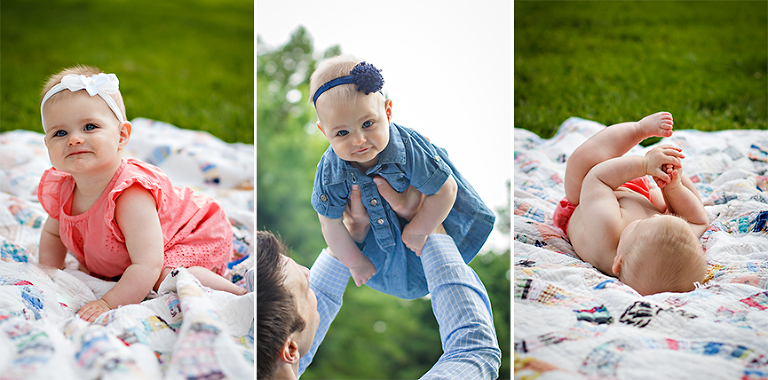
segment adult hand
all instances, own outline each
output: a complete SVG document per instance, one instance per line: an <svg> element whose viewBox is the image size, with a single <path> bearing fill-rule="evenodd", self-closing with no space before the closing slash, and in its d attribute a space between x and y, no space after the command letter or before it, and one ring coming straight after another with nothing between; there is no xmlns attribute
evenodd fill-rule
<svg viewBox="0 0 768 380"><path fill-rule="evenodd" d="M410 222L421 207L426 196L411 185L404 192L399 193L392 188L387 181L380 177L376 177L373 179L380 194L388 203L398 216Z"/></svg>
<svg viewBox="0 0 768 380"><path fill-rule="evenodd" d="M359 185L352 185L349 198L343 214L343 222L354 241L361 244L365 239L370 228L370 223L367 211L363 205Z"/></svg>

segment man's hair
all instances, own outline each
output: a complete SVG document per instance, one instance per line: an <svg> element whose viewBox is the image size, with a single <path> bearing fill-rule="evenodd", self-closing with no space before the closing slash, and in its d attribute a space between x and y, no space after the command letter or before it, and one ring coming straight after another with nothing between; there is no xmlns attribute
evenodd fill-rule
<svg viewBox="0 0 768 380"><path fill-rule="evenodd" d="M286 262L283 255L285 251L284 246L278 238L268 231L257 231L257 238L257 331L257 379L271 379L276 369L278 356L290 334L304 328L305 322L299 314L292 293L285 287L285 274L283 270Z"/></svg>
<svg viewBox="0 0 768 380"><path fill-rule="evenodd" d="M82 75L88 77L102 73L104 73L97 67L82 65L78 65L66 68L50 77L45 84L41 92L40 100L41 104L46 93L57 84L61 82L62 78L69 74ZM109 94L115 102L122 113L123 119L127 120L126 111L122 96L119 90L116 94ZM46 103L53 101L62 93L58 93L49 99ZM69 91L64 91L65 93L69 93Z"/></svg>
<svg viewBox="0 0 768 380"><path fill-rule="evenodd" d="M656 225L648 230L639 232L642 236L635 240L635 244L625 254L619 275L619 279L643 295L647 295L662 292L687 292L695 289L695 283L704 281L707 271L705 257L699 241L684 219L673 216L666 216L655 219Z"/></svg>
<svg viewBox="0 0 768 380"><path fill-rule="evenodd" d="M326 59L320 62L311 76L310 81L310 90L309 99L311 103L318 88L327 82L334 79L348 75L353 68L361 61L351 55L341 55ZM332 105L351 102L355 100L357 92L357 87L353 84L344 84L332 88L323 93L320 98L326 97L332 101Z"/></svg>

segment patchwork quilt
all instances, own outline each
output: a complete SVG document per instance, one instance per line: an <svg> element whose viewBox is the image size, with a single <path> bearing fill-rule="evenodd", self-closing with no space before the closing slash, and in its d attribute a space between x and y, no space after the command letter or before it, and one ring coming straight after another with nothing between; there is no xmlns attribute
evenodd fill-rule
<svg viewBox="0 0 768 380"><path fill-rule="evenodd" d="M204 287L182 267L165 280L156 294L152 294L141 304L124 306L103 315L93 323L88 323L75 316L80 307L106 293L115 283L94 278L78 270L77 260L68 254L66 270L44 270L36 266L40 232L47 215L36 200L37 184L42 173L51 166L41 134L20 130L0 133L0 379L254 379L254 293L238 296ZM127 153L161 168L177 186L191 186L196 192L209 194L219 200L233 226L233 239L236 257L229 265L227 276L235 284L246 287L248 269L253 269L254 193L253 189L254 155L253 145L225 143L206 133L184 130L168 124L146 119L135 119Z"/></svg>
<svg viewBox="0 0 768 380"><path fill-rule="evenodd" d="M567 160L576 147L606 126L589 120L570 118L562 124L553 139L543 139L527 130L514 129L514 337L515 377L519 379L715 379L768 379L768 151L768 131L734 130L708 133L691 130L675 130L673 136L660 141L682 147L685 157L682 165L702 196L711 225L700 239L708 264L708 278L690 293L662 293L644 297L614 278L603 274L591 265L578 258L563 231L553 225L552 215L558 202L564 197L563 179ZM627 154L642 155L653 147L636 146Z"/></svg>

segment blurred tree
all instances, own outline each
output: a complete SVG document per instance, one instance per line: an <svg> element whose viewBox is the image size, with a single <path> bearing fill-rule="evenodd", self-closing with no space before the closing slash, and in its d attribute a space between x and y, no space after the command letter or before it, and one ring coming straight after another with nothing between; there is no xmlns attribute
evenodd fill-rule
<svg viewBox="0 0 768 380"><path fill-rule="evenodd" d="M310 202L315 170L320 157L329 143L316 129L314 108L308 100L309 78L316 65L311 37L304 27L298 27L284 46L270 48L257 37L257 228L279 233L297 262L309 267L325 245L317 216ZM442 353L439 330L428 299L402 300L365 287L360 288L350 287L345 293L343 306L330 329L312 364L303 375L302 379L374 379L417 378L429 370ZM510 258L508 249L503 255L490 252L478 256L471 265L486 285L491 299L499 342L506 358L510 340L509 280ZM341 49L335 45L324 52L323 58L341 54ZM509 378L509 360L505 358L500 377ZM498 225L508 234L509 219ZM510 214L507 210L497 210L501 219Z"/></svg>
<svg viewBox="0 0 768 380"><path fill-rule="evenodd" d="M314 110L308 100L309 78L316 65L311 38L303 27L299 27L284 46L271 50L257 37L257 228L278 232L296 255L295 259L301 264L308 266L324 246L317 215L311 206L310 200L317 162L328 145L326 140L318 133L312 133L316 119ZM341 50L334 46L326 54L337 55Z"/></svg>

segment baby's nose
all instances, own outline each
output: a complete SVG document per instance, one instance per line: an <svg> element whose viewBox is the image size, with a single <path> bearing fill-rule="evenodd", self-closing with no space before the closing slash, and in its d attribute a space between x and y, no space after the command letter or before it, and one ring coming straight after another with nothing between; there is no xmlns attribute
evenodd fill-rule
<svg viewBox="0 0 768 380"><path fill-rule="evenodd" d="M83 140L78 134L74 133L73 133L69 135L68 144L68 145L72 146L73 145L82 144Z"/></svg>

